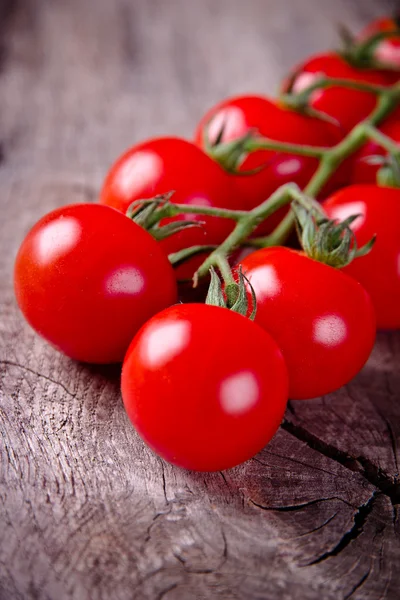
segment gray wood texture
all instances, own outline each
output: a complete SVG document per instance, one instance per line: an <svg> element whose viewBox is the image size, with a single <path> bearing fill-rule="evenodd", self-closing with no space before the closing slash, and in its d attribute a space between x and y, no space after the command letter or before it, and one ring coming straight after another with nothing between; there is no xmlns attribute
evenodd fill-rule
<svg viewBox="0 0 400 600"><path fill-rule="evenodd" d="M400 334L380 334L372 358L356 380L336 394L315 401L290 403L281 431L257 457L234 470L212 474L188 473L164 463L144 446L129 423L121 404L118 367L98 368L74 363L48 347L27 327L16 307L11 284L14 255L26 231L42 214L62 204L95 199L104 173L118 154L138 139L171 132L191 136L196 121L213 102L227 95L250 91L272 93L290 66L308 54L336 44L335 24L340 21L355 29L394 6L382 0L246 0L113 0L0 0L0 137L2 153L0 168L1 211L0 292L1 301L0 424L0 600L131 600L230 599L379 600L399 598L400 578L399 470L400 412Z"/></svg>

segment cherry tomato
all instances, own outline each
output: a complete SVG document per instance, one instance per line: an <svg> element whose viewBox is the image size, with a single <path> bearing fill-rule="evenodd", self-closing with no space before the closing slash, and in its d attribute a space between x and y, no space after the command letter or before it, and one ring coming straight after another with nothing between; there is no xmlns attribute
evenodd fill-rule
<svg viewBox="0 0 400 600"><path fill-rule="evenodd" d="M377 183L377 174L382 165L370 163L368 159L373 156L387 156L388 152L375 141L368 141L364 146L349 159L351 178L351 183ZM397 108L384 122L379 128L381 132L388 136L395 142L400 143L400 108Z"/></svg>
<svg viewBox="0 0 400 600"><path fill-rule="evenodd" d="M295 69L283 86L285 92L289 91L296 93L303 91L323 76L383 85L387 83L383 74L375 70L360 70L353 67L337 54L331 52L313 56ZM313 108L327 114L337 121L347 134L357 123L367 117L373 110L376 105L376 96L368 92L338 87L331 87L314 91L311 96L310 103Z"/></svg>
<svg viewBox="0 0 400 600"><path fill-rule="evenodd" d="M16 258L14 278L16 298L24 316L37 333L69 357L86 362L105 363L122 361L132 337L148 318L176 301L177 295L175 275L164 252L146 231L118 212L108 207L92 204L80 204L62 207L49 213L34 226L23 241Z"/></svg>
<svg viewBox="0 0 400 600"><path fill-rule="evenodd" d="M122 395L128 415L139 434L154 451L168 461L183 468L201 471L215 471L233 467L251 458L269 442L279 426L285 410L288 388L286 367L280 349L269 335L247 318L223 308L198 304L187 304L170 307L149 320L133 340L124 361L122 373Z"/></svg>
<svg viewBox="0 0 400 600"><path fill-rule="evenodd" d="M266 98L259 96L239 96L235 98L229 98L213 107L201 120L196 131L196 142L204 148L206 135L213 144L223 128L222 142L230 142L245 135L250 129L255 129L263 136L276 141L317 146L333 146L341 140L342 134L339 128L322 120L313 118L288 109ZM318 166L319 159L263 150L254 152L248 156L240 167L241 172L264 167L260 172L250 175L239 175L234 178L240 201L240 209L250 210L265 200L281 185L293 181L303 188L308 182ZM273 215L258 229L257 233L269 233L279 222L287 211L286 207ZM335 187L342 183L340 179Z"/></svg>
<svg viewBox="0 0 400 600"><path fill-rule="evenodd" d="M400 37L399 33L400 25L397 19L387 17L383 17L376 20L369 24L361 33L358 37L359 41L364 41L373 36L381 32L396 32L392 36L376 41L371 50L371 55L383 65L387 65L389 69L398 69L398 71L386 71L385 75L390 83L396 82L400 77Z"/></svg>
<svg viewBox="0 0 400 600"><path fill-rule="evenodd" d="M131 148L119 158L108 173L101 192L100 203L113 207L125 213L134 200L146 199L175 190L171 202L187 205L197 205L237 209L235 192L230 176L214 161L192 143L178 138L154 138ZM161 224L179 220L193 220L203 222L205 226L192 228L179 232L162 241L161 244L167 254L175 252L187 247L198 245L219 245L233 229L233 221L225 219L200 215L186 214L164 220ZM189 279L198 265L206 258L202 255L177 268L177 279Z"/></svg>
<svg viewBox="0 0 400 600"><path fill-rule="evenodd" d="M255 290L257 301L256 322L272 335L281 349L288 367L289 379L289 396L293 399L307 399L327 394L341 387L356 375L368 358L373 346L375 337L375 317L372 303L366 291L355 279L338 270L309 258L302 253L281 247L258 250L241 261L243 270Z"/></svg>
<svg viewBox="0 0 400 600"><path fill-rule="evenodd" d="M400 189L381 187L374 185L354 185L343 189L334 194L323 204L329 218L342 220L356 213L360 215L351 225L354 232L359 246L365 245L376 233L376 241L370 253L353 261L343 271L358 280L369 293L375 308L378 327L386 329L400 329Z"/></svg>

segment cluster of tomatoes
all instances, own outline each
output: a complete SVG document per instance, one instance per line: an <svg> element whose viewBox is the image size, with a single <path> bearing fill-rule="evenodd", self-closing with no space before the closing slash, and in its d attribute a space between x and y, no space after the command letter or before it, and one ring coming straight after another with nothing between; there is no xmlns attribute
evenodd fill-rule
<svg viewBox="0 0 400 600"><path fill-rule="evenodd" d="M365 365L374 343L376 328L400 328L400 188L377 186L377 172L396 170L396 160L375 142L368 142L338 168L320 194L327 217L341 221L358 214L350 225L359 246L376 234L376 242L370 253L339 269L309 258L304 252L283 247L262 248L241 259L241 269L255 293L257 304L255 321L225 307L201 303L178 303L178 280L189 280L207 255L204 251L174 269L167 256L193 246L219 246L232 231L234 222L221 216L186 214L163 219L161 226L184 220L200 227L186 227L159 241L126 214L132 203L174 190L173 202L179 204L251 211L283 184L293 182L304 189L318 167L318 158L273 150L259 150L244 155L233 170L217 160L220 146L241 139L253 129L268 140L323 148L334 147L362 120L372 112L378 99L370 91L337 86L313 91L306 110L295 110L281 101L259 96L241 96L218 103L199 123L193 143L176 137L153 139L132 147L114 164L107 176L98 203L64 206L44 216L27 235L20 248L15 265L15 293L22 312L33 328L56 348L75 360L96 363L122 362L122 396L130 419L147 444L166 460L192 470L218 470L232 467L252 457L272 438L282 419L288 399L308 399L329 393L347 383ZM396 22L388 19L373 23L358 40L348 44L347 58L332 52L313 57L297 68L283 84L283 94L297 94L323 77L390 86L400 77L400 37ZM379 129L395 143L400 141L400 109L393 111ZM284 206L257 227L257 235L265 235L276 229L286 211ZM393 31L393 36L380 36L380 31ZM363 67L356 66L356 54Z"/></svg>

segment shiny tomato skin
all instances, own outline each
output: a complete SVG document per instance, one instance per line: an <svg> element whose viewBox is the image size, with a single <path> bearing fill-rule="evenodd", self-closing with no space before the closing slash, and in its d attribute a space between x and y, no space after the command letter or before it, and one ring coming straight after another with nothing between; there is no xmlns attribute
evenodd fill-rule
<svg viewBox="0 0 400 600"><path fill-rule="evenodd" d="M25 318L38 333L55 347L71 358L89 363L108 363L121 361L134 335L147 319L160 310L176 302L177 296L176 281L173 270L163 251L148 233L125 216L111 208L94 204L77 204L63 207L48 213L29 232L22 243L15 262L14 281L16 298Z"/></svg>
<svg viewBox="0 0 400 600"><path fill-rule="evenodd" d="M204 138L207 130L210 141L214 143L223 125L224 129L222 142L230 142L245 135L250 129L256 129L262 136L281 142L319 146L333 146L342 139L342 131L335 125L292 111L265 97L259 96L240 96L229 98L209 110L199 123L195 136L196 143L205 148ZM258 173L233 177L238 194L241 209L248 210L258 205L270 196L279 186L292 181L298 184L301 188L305 187L318 166L318 159L269 151L256 151L248 156L239 169L245 172L263 166L264 168ZM259 228L258 233L268 233L278 224L288 209L284 208L273 215ZM338 171L334 188L347 181L342 181L342 172Z"/></svg>
<svg viewBox="0 0 400 600"><path fill-rule="evenodd" d="M251 458L269 442L279 426L286 407L288 387L287 372L281 352L271 337L247 318L223 308L200 304L185 304L166 309L148 321L133 340L124 361L121 380L123 401L129 417L141 437L160 456L179 467L199 471L217 471L233 467Z"/></svg>
<svg viewBox="0 0 400 600"><path fill-rule="evenodd" d="M389 83L394 83L400 79L400 34L394 34L394 35L376 42L372 50L372 57L379 61L381 64L398 70L397 72L388 70L383 72ZM400 26L393 18L387 17L383 17L373 21L362 31L358 37L358 41L364 41L373 36L381 32L389 32L399 30Z"/></svg>
<svg viewBox="0 0 400 600"><path fill-rule="evenodd" d="M377 319L377 327L383 329L400 329L400 189L381 187L374 185L353 185L336 192L324 204L324 208L331 219L342 220L353 214L360 214L359 218L354 221L351 226L354 232L359 246L365 245L376 233L376 241L370 253L353 261L342 270L359 281L368 292L374 305Z"/></svg>
<svg viewBox="0 0 400 600"><path fill-rule="evenodd" d="M241 264L244 272L254 288L257 299L256 323L270 333L281 349L288 367L289 379L289 397L293 399L309 399L327 394L343 386L355 376L367 360L374 344L375 334L375 318L373 306L367 293L359 283L341 271L311 259L302 253L281 247L258 250L244 259Z"/></svg>
<svg viewBox="0 0 400 600"><path fill-rule="evenodd" d="M350 169L350 177L351 183L366 183L373 184L377 182L377 174L382 165L372 164L367 159L373 156L387 156L388 152L383 148L376 141L370 140L358 151L349 159ZM400 108L397 108L379 127L380 131L390 138L395 142L400 143Z"/></svg>
<svg viewBox="0 0 400 600"><path fill-rule="evenodd" d="M387 81L381 72L369 69L360 70L353 67L345 61L342 57L335 53L331 52L313 56L296 68L283 85L283 91L290 91L297 93L302 91L314 83L321 77L339 78L374 84L385 85ZM348 89L341 87L330 87L313 92L310 99L310 105L315 109L328 115L337 121L345 133L349 132L358 122L366 118L373 110L376 105L376 96L368 92Z"/></svg>
<svg viewBox="0 0 400 600"><path fill-rule="evenodd" d="M110 206L125 213L132 202L142 199L146 199L175 190L171 202L187 205L191 204L224 208L237 208L236 195L231 178L221 167L193 143L179 138L167 137L147 140L127 150L112 166L105 180L100 197L100 203ZM219 245L233 229L233 221L225 219L200 215L186 214L164 220L161 224L178 220L193 220L203 222L205 226L192 228L177 233L161 242L162 247L167 254L195 245ZM204 260L204 255L177 269L177 275L179 279L191 278L196 267Z"/></svg>

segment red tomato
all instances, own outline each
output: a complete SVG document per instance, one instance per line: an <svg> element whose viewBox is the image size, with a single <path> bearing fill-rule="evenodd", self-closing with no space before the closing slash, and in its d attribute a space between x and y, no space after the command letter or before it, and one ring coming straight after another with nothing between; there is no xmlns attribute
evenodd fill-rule
<svg viewBox="0 0 400 600"><path fill-rule="evenodd" d="M329 77L383 85L387 83L383 74L375 70L359 70L353 67L337 54L331 52L314 56L301 65L294 69L293 73L284 84L284 92L290 91L297 93L302 91L317 81L319 77L325 76ZM373 110L376 105L376 95L367 92L338 87L332 87L314 91L310 98L312 107L334 118L347 134L358 122L366 118Z"/></svg>
<svg viewBox="0 0 400 600"><path fill-rule="evenodd" d="M197 205L237 209L235 193L231 179L227 173L214 161L192 143L178 138L158 138L149 140L131 148L117 160L108 173L101 192L100 203L105 204L125 213L134 200L146 199L175 190L171 202L187 205ZM187 214L166 220L162 224L178 220L196 220L206 223L202 228L191 228L177 233L161 242L164 249L167 254L195 245L219 245L233 229L233 221L200 215ZM177 269L177 278L182 279L191 278L195 269L205 259L203 255Z"/></svg>
<svg viewBox="0 0 400 600"><path fill-rule="evenodd" d="M352 214L360 214L359 218L354 221L351 226L355 234L359 246L365 245L376 233L376 241L370 253L353 261L343 271L358 280L369 293L375 308L378 328L393 329L400 328L400 189L381 187L374 185L353 185L339 191L333 195L323 204L329 218L343 220Z"/></svg>
<svg viewBox="0 0 400 600"><path fill-rule="evenodd" d="M36 224L23 241L16 258L14 278L16 298L25 318L38 333L54 346L70 357L84 362L105 363L121 361L132 338L145 321L158 311L174 303L177 297L176 282L173 270L163 251L149 234L125 216L108 207L92 204L82 204L63 207L49 213Z"/></svg>
<svg viewBox="0 0 400 600"><path fill-rule="evenodd" d="M289 396L293 399L307 399L327 394L341 387L356 375L368 358L373 346L375 337L375 316L371 300L362 286L351 277L334 268L310 259L302 253L280 247L258 250L241 261L243 271L250 281L255 291L257 299L256 322L272 335L281 349L288 367L289 379Z"/></svg>
<svg viewBox="0 0 400 600"><path fill-rule="evenodd" d="M211 143L215 141L223 126L222 142L228 142L244 136L250 129L256 129L262 136L281 142L319 146L333 146L343 137L339 128L331 124L288 109L264 97L254 96L243 96L228 99L212 108L199 123L196 134L196 142L203 147L206 129ZM246 210L254 208L266 199L280 186L289 182L296 182L302 189L306 185L318 166L318 159L270 151L258 151L249 155L241 166L240 170L252 170L261 166L265 167L259 173L233 177L240 201L240 208ZM259 228L259 233L268 233L277 225L288 209L284 208L273 215ZM338 186L343 181L337 181Z"/></svg>
<svg viewBox="0 0 400 600"><path fill-rule="evenodd" d="M122 373L122 395L128 415L139 434L154 451L168 461L183 468L201 471L216 471L233 467L251 458L269 442L279 426L285 410L288 388L286 367L280 349L269 335L247 318L223 308L198 304L187 304L170 307L149 320L133 340L124 361Z"/></svg>
<svg viewBox="0 0 400 600"><path fill-rule="evenodd" d="M368 158L372 156L387 156L387 151L375 141L369 141L349 160L351 177L351 183L376 183L377 179L377 173L382 165L372 164L368 162ZM400 108L397 108L391 116L387 118L383 124L379 127L380 131L389 137L394 141L400 143Z"/></svg>
<svg viewBox="0 0 400 600"><path fill-rule="evenodd" d="M398 69L398 72L388 71L385 74L389 82L396 82L400 77L400 35L397 33L390 37L377 41L374 45L371 52L372 56L383 65L388 65L388 67ZM396 19L385 17L376 20L369 24L361 33L358 37L359 41L364 41L373 36L381 32L399 31L400 25Z"/></svg>

